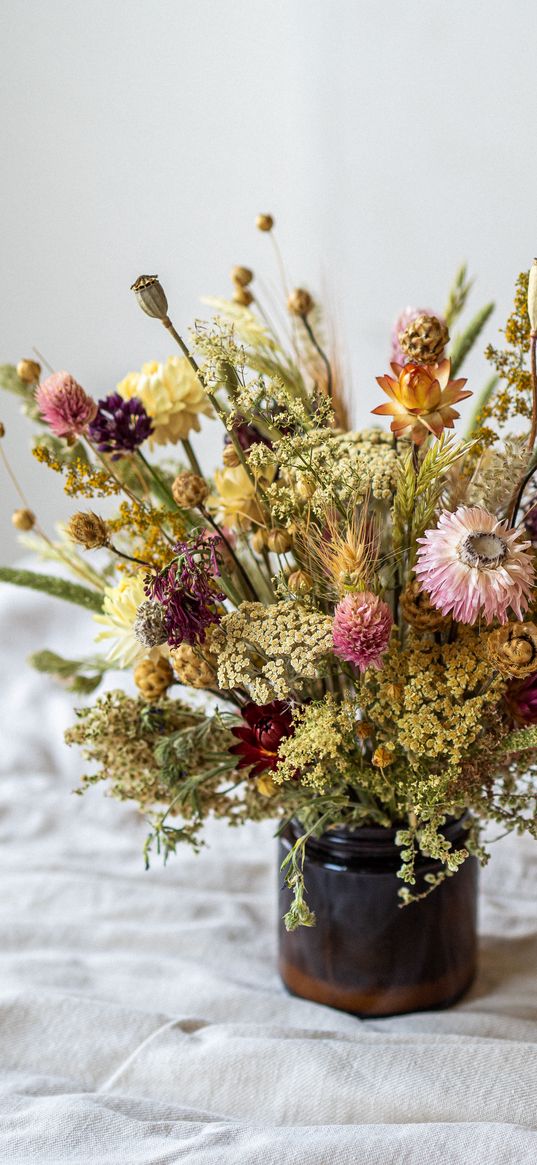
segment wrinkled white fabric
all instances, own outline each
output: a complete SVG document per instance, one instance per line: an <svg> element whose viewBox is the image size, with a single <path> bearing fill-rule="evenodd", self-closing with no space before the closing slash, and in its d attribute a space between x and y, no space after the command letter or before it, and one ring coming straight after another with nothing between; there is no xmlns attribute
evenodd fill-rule
<svg viewBox="0 0 537 1165"><path fill-rule="evenodd" d="M90 644L90 618L75 608L5 587L0 593L2 668L0 816L1 905L0 916L0 1162L55 1165L163 1165L174 1162L220 1165L464 1165L470 1161L520 1165L537 1160L537 845L524 838L500 840L482 877L480 973L468 998L449 1011L366 1022L286 995L275 967L276 885L275 848L270 825L209 829L210 847L197 857L183 851L163 869L157 859L145 873L140 852L146 828L134 810L106 799L100 786L80 798L70 795L82 768L78 751L65 749L61 733L71 718L72 697L23 664L28 652L45 645L74 656Z"/></svg>

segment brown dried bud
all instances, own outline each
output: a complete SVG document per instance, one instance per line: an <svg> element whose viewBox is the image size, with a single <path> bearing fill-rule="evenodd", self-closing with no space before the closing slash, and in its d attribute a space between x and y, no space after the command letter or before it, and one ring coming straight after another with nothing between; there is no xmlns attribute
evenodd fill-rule
<svg viewBox="0 0 537 1165"><path fill-rule="evenodd" d="M395 759L393 748L384 745L380 745L374 750L372 757L372 764L377 767L384 768L392 764Z"/></svg>
<svg viewBox="0 0 537 1165"><path fill-rule="evenodd" d="M491 632L487 640L487 655L495 668L503 677L524 678L537 670L537 627L533 622L523 623L517 623L513 622Z"/></svg>
<svg viewBox="0 0 537 1165"><path fill-rule="evenodd" d="M240 286L245 287L253 281L253 273L251 269L240 265L233 267L230 274L232 281Z"/></svg>
<svg viewBox="0 0 537 1165"><path fill-rule="evenodd" d="M413 362L424 365L433 365L438 363L443 357L445 347L449 340L449 332L445 323L434 316L422 314L410 322L404 331L398 334L399 344L409 362Z"/></svg>
<svg viewBox="0 0 537 1165"><path fill-rule="evenodd" d="M365 721L361 721L356 724L356 734L362 742L373 737L374 729L373 725Z"/></svg>
<svg viewBox="0 0 537 1165"><path fill-rule="evenodd" d="M241 306L248 307L253 301L254 297L247 287L237 286L232 298L233 302Z"/></svg>
<svg viewBox="0 0 537 1165"><path fill-rule="evenodd" d="M301 569L290 572L286 583L291 594L302 595L308 593L313 588L313 581L310 575Z"/></svg>
<svg viewBox="0 0 537 1165"><path fill-rule="evenodd" d="M26 383L33 384L39 382L41 374L41 365L36 361L29 359L21 359L17 365L17 374L20 380Z"/></svg>
<svg viewBox="0 0 537 1165"><path fill-rule="evenodd" d="M148 702L154 702L164 695L173 682L174 678L172 669L168 661L162 656L154 660L147 658L141 661L134 670L134 680L143 698Z"/></svg>
<svg viewBox="0 0 537 1165"><path fill-rule="evenodd" d="M188 471L180 474L176 477L172 485L172 491L173 497L177 505L181 508L195 508L202 504L209 494L209 487L204 479L197 474Z"/></svg>
<svg viewBox="0 0 537 1165"><path fill-rule="evenodd" d="M233 443L229 443L224 446L222 457L224 466L228 468L234 468L241 463Z"/></svg>
<svg viewBox="0 0 537 1165"><path fill-rule="evenodd" d="M287 302L287 306L290 313L301 317L305 317L310 313L314 306L313 298L307 290L301 288L297 288L290 294Z"/></svg>
<svg viewBox="0 0 537 1165"><path fill-rule="evenodd" d="M34 513L30 510L26 508L21 508L14 511L11 518L12 524L17 530L26 532L30 530L34 527L36 520Z"/></svg>
<svg viewBox="0 0 537 1165"><path fill-rule="evenodd" d="M289 550L291 546L291 538L285 529L273 529L268 532L266 540L269 550L277 554L282 554Z"/></svg>
<svg viewBox="0 0 537 1165"><path fill-rule="evenodd" d="M4 424L0 421L0 439L4 437L6 432Z"/></svg>
<svg viewBox="0 0 537 1165"><path fill-rule="evenodd" d="M256 218L256 228L262 231L267 232L271 231L274 225L274 220L271 214L259 214Z"/></svg>
<svg viewBox="0 0 537 1165"><path fill-rule="evenodd" d="M217 655L211 649L216 638L219 630L215 625L207 629L206 636L203 644L193 647L187 644L182 644L177 648L171 649L170 656L174 670L180 682L185 685L194 688L215 688L216 682Z"/></svg>
<svg viewBox="0 0 537 1165"><path fill-rule="evenodd" d="M168 319L168 302L164 291L157 275L142 275L136 279L131 288L142 310L151 317L164 321Z"/></svg>
<svg viewBox="0 0 537 1165"><path fill-rule="evenodd" d="M261 554L267 544L267 536L266 531L259 526L252 535L251 542L252 547L257 554Z"/></svg>
<svg viewBox="0 0 537 1165"><path fill-rule="evenodd" d="M77 512L70 519L67 525L66 530L68 537L74 542L81 545L88 550L100 549L109 545L110 537L106 522L98 515L92 512Z"/></svg>
<svg viewBox="0 0 537 1165"><path fill-rule="evenodd" d="M414 580L407 585L401 596L400 603L402 612L407 623L412 627L420 631L433 631L450 625L452 617L443 615L441 611L433 606L426 592L422 591L417 580Z"/></svg>

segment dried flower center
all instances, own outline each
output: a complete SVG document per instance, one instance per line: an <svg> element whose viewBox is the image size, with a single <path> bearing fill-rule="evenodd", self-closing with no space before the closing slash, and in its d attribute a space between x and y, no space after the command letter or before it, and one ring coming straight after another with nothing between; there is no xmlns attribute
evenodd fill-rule
<svg viewBox="0 0 537 1165"><path fill-rule="evenodd" d="M507 546L504 540L497 534L485 532L477 532L468 536L461 545L459 555L461 561L470 566L482 569L494 569L501 565L507 554Z"/></svg>

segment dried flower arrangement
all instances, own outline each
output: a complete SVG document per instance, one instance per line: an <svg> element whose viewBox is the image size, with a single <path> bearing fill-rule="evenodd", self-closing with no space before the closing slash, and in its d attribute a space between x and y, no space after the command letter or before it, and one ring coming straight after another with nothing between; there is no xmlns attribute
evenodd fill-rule
<svg viewBox="0 0 537 1165"><path fill-rule="evenodd" d="M390 419L392 427L351 431L337 363L324 344L319 309L307 290L286 291L286 339L272 327L248 267L232 269L233 298L209 301L216 313L210 323L197 322L187 343L170 320L167 298L157 276L141 276L132 287L143 312L165 326L180 353L128 374L108 396L96 402L68 372L53 372L42 381L40 365L30 359L1 369L1 386L21 396L24 410L37 427L33 455L62 476L68 496L90 498L92 508L74 513L58 541L47 536L24 496L12 519L25 545L68 570L74 579L1 567L0 580L37 588L89 609L106 652L86 660L67 660L46 649L32 656L35 667L55 675L76 694L89 695L109 669L133 670L137 696L115 689L81 710L67 736L97 768L83 782L109 781L114 797L136 800L150 822L146 859L155 847L166 857L183 840L198 848L207 815L226 818L230 824L273 817L281 828L293 817L303 829L287 861L286 876L296 895L286 920L289 928L314 922L304 896L302 867L306 840L334 827L374 824L398 829L402 902L413 899L415 858L420 853L440 860L450 876L471 852L486 860L479 832L487 819L537 835L537 625L533 545L537 539L537 371L537 268L536 264L517 283L514 313L507 323L505 351L486 351L496 371L480 395L464 440L452 436L458 402L471 395L457 373L493 309L488 304L451 343L450 331L463 311L471 286L464 268L458 273L443 314L407 308L393 328L391 373L377 379L388 399L371 410ZM211 480L203 475L190 439L203 417L219 419L224 431L222 462ZM465 813L471 823L467 848L452 850L442 830L449 818ZM173 446L183 461L172 465L148 456L158 446ZM117 513L107 520L93 509L104 496L118 499ZM515 417L529 418L530 434L500 434ZM272 216L259 215L256 226L274 241Z"/></svg>

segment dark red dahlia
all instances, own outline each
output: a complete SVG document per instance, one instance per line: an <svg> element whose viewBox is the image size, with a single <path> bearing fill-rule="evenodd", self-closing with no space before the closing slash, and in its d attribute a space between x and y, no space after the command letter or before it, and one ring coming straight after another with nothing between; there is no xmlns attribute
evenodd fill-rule
<svg viewBox="0 0 537 1165"><path fill-rule="evenodd" d="M228 750L240 758L237 765L239 769L252 765L249 776L256 776L267 770L274 770L278 763L278 748L281 740L292 735L294 730L290 706L280 701L274 701L266 705L258 706L252 702L245 705L240 712L246 724L235 727L231 730L238 742Z"/></svg>

